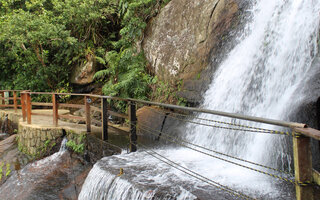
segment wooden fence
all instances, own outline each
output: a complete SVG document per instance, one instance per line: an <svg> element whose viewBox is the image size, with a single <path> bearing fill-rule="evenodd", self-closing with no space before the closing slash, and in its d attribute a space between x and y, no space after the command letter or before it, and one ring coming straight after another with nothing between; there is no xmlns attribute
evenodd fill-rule
<svg viewBox="0 0 320 200"><path fill-rule="evenodd" d="M59 124L58 119L69 119L84 120L86 124L87 133L91 133L91 111L97 111L101 113L102 119L102 140L108 140L108 116L111 115L129 120L130 132L130 152L133 152L137 150L137 137L136 132L137 118L136 113L137 103L148 105L158 106L166 109L188 111L194 113L205 113L227 117L280 126L290 128L295 133L302 134L298 137L293 137L294 161L296 188L296 196L298 200L302 199L307 200L313 199L313 184L320 185L320 174L312 168L311 138L320 141L320 131L315 129L309 128L305 124L268 119L218 111L180 106L140 100L134 99L126 99L114 97L89 94L59 93L52 93L36 92L12 90L0 90L0 108L12 108L17 112L18 108L21 108L23 120L30 124L32 123L32 115L43 115L53 117L53 125L58 126ZM108 99L128 102L128 114L119 113L112 111L108 108ZM65 115L59 115L58 110L60 108L68 108L85 109L85 117ZM59 97L66 96L77 96L83 98L83 104L68 104L59 102ZM36 102L32 102L31 95L51 95L51 103ZM52 107L52 114L36 113L32 111L32 106L39 106ZM92 105L93 99L101 99L101 107L96 107Z"/></svg>

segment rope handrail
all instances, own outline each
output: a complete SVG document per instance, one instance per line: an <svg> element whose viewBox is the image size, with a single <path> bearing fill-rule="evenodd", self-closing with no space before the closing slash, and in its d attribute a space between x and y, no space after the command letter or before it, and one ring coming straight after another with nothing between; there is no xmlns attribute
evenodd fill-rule
<svg viewBox="0 0 320 200"><path fill-rule="evenodd" d="M296 137L297 135L296 133L279 131L267 129L260 128L247 126L242 125L238 124L234 124L220 121L214 120L205 119L201 118L195 118L198 119L203 119L201 120L212 122L219 123L223 124L236 126L243 127L243 128L237 128L222 126L215 125L198 122L197 122L190 120L183 119L170 115L166 115L169 117L173 119L177 119L177 120L189 123L206 126L209 127L224 129L229 130L238 131L251 132L258 133L275 134L292 136ZM147 109L151 109L160 114L165 114L165 113L157 111L156 110L156 109L149 108ZM182 116L189 116L187 115L172 113L174 114ZM248 128L246 129L242 129L244 128Z"/></svg>
<svg viewBox="0 0 320 200"><path fill-rule="evenodd" d="M151 107L147 107L147 109L152 110L157 113L160 114L170 114L172 115L167 115L168 117L182 121L184 119L181 119L177 117L171 116L173 115L185 117L192 117L193 119L197 119L201 121L205 121L212 122L220 124L228 125L233 126L250 129L257 130L259 131L257 132L268 133L277 134L288 135L292 135L292 133L291 132L287 132L274 130L256 127L240 124L234 123L230 123L222 121L215 120L202 118L185 114L178 113L169 111L164 111L156 109ZM246 131L242 129L240 129L238 130L244 131ZM192 123L191 120L190 123ZM224 128L223 126L222 128ZM226 128L228 128L227 126Z"/></svg>
<svg viewBox="0 0 320 200"><path fill-rule="evenodd" d="M179 142L178 140L179 140L184 143L209 151L214 153L217 154L227 157L244 162L264 168L282 173L284 173L291 176L295 176L292 173L285 171L277 169L267 166L257 163L243 159L233 156L210 149L187 141L180 138L178 138L171 136L172 134L171 135L160 131L154 130L152 130L158 133L167 138L171 138L171 139L176 141ZM149 127L143 124L139 124L139 126L143 126L146 127L147 129L144 129L140 127L138 128L140 128L156 136L158 136L158 135L153 133L151 129L151 127Z"/></svg>
<svg viewBox="0 0 320 200"><path fill-rule="evenodd" d="M195 178L202 181L207 183L230 194L240 198L249 200L253 200L256 198L253 198L242 193L234 190L229 187L228 187L217 182L207 178L203 176L198 173L191 170L185 167L184 167L177 163L163 156L152 150L148 149L149 150L144 149L143 151L144 151L153 157L159 160L164 163L165 163L174 168ZM137 144L137 145L147 148L146 146L140 143Z"/></svg>
<svg viewBox="0 0 320 200"><path fill-rule="evenodd" d="M227 159L216 156L202 151L197 149L178 142L174 141L170 139L167 139L170 141L179 145L190 149L203 154L223 161L226 162L239 166L243 168L245 168L255 172L270 176L271 177L276 178L280 180L285 181L290 183L295 184L295 181L270 173L256 169L249 167L245 165L240 164L233 161L227 160ZM145 129L140 127L141 129L146 131L152 134L152 131ZM154 133L153 135L155 135Z"/></svg>

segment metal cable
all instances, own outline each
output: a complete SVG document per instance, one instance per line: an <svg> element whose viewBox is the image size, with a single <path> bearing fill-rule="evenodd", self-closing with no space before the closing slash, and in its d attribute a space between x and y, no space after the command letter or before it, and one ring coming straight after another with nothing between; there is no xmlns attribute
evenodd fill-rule
<svg viewBox="0 0 320 200"><path fill-rule="evenodd" d="M254 198L248 196L240 192L234 190L230 188L219 183L209 179L197 173L170 160L161 155L156 152L152 150L144 150L145 152L164 163L165 163L174 168L195 178L202 181L207 183L230 194L240 198L250 200L254 200ZM140 143L137 145L145 147L146 149L146 146Z"/></svg>
<svg viewBox="0 0 320 200"><path fill-rule="evenodd" d="M295 184L295 181L287 179L288 178L281 177L277 175L266 172L249 167L232 161L222 158L213 155L199 150L181 143L172 140L170 141L179 145L190 149L203 154L220 160L236 165L253 171L270 176L274 178L276 178L290 183ZM141 129L149 132L152 133L151 131L140 127Z"/></svg>
<svg viewBox="0 0 320 200"><path fill-rule="evenodd" d="M277 169L271 167L256 163L236 157L226 154L216 151L213 150L199 145L195 144L192 143L187 141L180 138L176 138L166 133L160 131L154 130L152 130L158 133L167 138L171 138L171 139L176 141L179 142L179 140L184 143L200 148L214 153L217 154L227 157L244 162L261 167L271 170L276 171L282 173L284 173L291 176L295 176L292 173L285 171ZM143 124L139 124L149 129L150 130L143 129L145 130L156 136L158 136L158 134L154 134L151 129L153 128L147 126Z"/></svg>
<svg viewBox="0 0 320 200"><path fill-rule="evenodd" d="M229 130L233 130L249 132L266 133L271 134L275 134L293 136L297 136L297 135L291 132L287 132L274 130L267 129L254 127L238 124L225 122L221 121L207 119L196 117L193 118L198 119L202 121L205 121L217 123L234 126L241 127L241 128L236 128L221 126L207 124L193 121L179 118L171 115L168 115L168 117L182 121L195 124L207 126L216 128L220 128ZM168 113L180 116L186 117L190 117L190 115L183 114L171 112L163 112L153 108L147 107L147 109L152 110L160 114L164 114ZM247 128L245 129L241 129L243 128Z"/></svg>

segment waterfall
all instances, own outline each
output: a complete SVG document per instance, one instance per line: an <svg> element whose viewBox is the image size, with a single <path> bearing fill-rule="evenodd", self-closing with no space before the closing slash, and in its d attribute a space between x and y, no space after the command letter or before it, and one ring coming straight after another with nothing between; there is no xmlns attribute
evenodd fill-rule
<svg viewBox="0 0 320 200"><path fill-rule="evenodd" d="M115 200L128 199L149 199L151 200L153 196L153 192L146 192L144 194L136 188L130 183L126 181L121 179L120 177L107 172L100 168L99 165L95 165L92 170L91 170L83 187L85 188L89 188L89 186L95 189L93 190L82 190L79 196L79 199L88 199L86 200L95 199L111 199Z"/></svg>
<svg viewBox="0 0 320 200"><path fill-rule="evenodd" d="M231 51L226 59L215 73L213 81L205 94L203 107L209 109L282 120L288 120L290 109L297 107L303 96L299 96L297 90L307 82L312 62L317 52L317 37L320 19L319 15L320 1L289 0L285 1L269 0L262 0L257 2L252 11L252 20L247 26L246 30L241 37L241 42ZM276 161L283 162L283 157L288 158L290 157L281 152L288 152L283 144L283 137L248 133L227 132L223 130L214 130L207 127L199 126L195 127L189 126L190 131L187 137L190 141L228 153L259 162L277 165L282 164ZM231 119L216 118L203 114L199 117L226 121Z"/></svg>
<svg viewBox="0 0 320 200"><path fill-rule="evenodd" d="M238 43L229 53L213 75L213 80L204 96L203 108L281 120L288 120L292 110L300 104L304 97L301 93L297 92L308 80L312 62L318 52L317 41L320 18L319 14L320 6L320 0L256 0L251 10L251 16L241 36L237 39ZM208 189L208 185L174 169L141 151L133 154L108 157L94 167L85 182L79 199L111 199L108 192L115 193L110 188L118 188L118 194L124 194L126 190L130 190L132 195L129 199L149 199L142 196L146 190L137 191L133 184L152 188L156 186L171 187L181 187L180 192L186 190L197 196L209 194L205 199L211 198L220 199L220 193L212 187ZM271 199L293 199L293 190L271 178L240 167L231 165L185 148L164 148L155 150L161 155L220 183L256 198ZM284 136L228 131L190 124L183 128L185 139L208 148L274 167L282 166L284 168L290 166L291 158ZM279 127L275 127L214 116L206 114L202 114L198 117L279 130ZM132 185L127 182L121 182L119 178L108 171L114 171L120 167L124 168L125 173L130 172L131 177L126 176L122 178L131 179ZM189 196L180 199L193 199ZM117 186L124 185L123 189ZM106 191L108 187L110 191Z"/></svg>
<svg viewBox="0 0 320 200"><path fill-rule="evenodd" d="M119 156L106 157L96 163L88 175L83 186L78 198L80 200L103 199L121 200L132 199L141 199L145 200L158 199L166 199L189 200L193 200L197 198L181 186L176 187L174 186L162 184L171 180L167 180L168 176L160 177L162 176L153 177L153 180L150 179L150 175L162 174L166 166L144 154L138 153L133 153L129 155L117 155ZM168 195L167 192L172 189L179 191L172 195ZM123 167L124 174L122 175L118 174L119 170L119 166ZM158 169L154 169L156 165L158 165ZM133 166L134 172L131 171ZM176 175L170 174L171 177ZM147 162L149 165L145 166Z"/></svg>

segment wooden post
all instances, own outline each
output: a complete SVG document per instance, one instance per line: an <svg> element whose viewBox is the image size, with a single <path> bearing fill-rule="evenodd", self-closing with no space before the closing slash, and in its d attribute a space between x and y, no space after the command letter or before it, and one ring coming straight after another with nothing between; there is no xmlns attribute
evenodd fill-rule
<svg viewBox="0 0 320 200"><path fill-rule="evenodd" d="M53 110L53 124L54 126L58 126L58 95L56 94L52 94L52 98Z"/></svg>
<svg viewBox="0 0 320 200"><path fill-rule="evenodd" d="M31 124L31 116L32 108L31 101L31 97L30 93L26 93L25 96L26 94L26 102L27 118L27 123L30 124Z"/></svg>
<svg viewBox="0 0 320 200"><path fill-rule="evenodd" d="M26 94L25 93L21 93L20 97L21 95L21 102L22 112L23 122L27 121L26 120L27 115L26 112Z"/></svg>
<svg viewBox="0 0 320 200"><path fill-rule="evenodd" d="M107 141L108 139L108 110L107 106L108 108L108 103L106 98L102 98L102 139L103 141Z"/></svg>
<svg viewBox="0 0 320 200"><path fill-rule="evenodd" d="M91 101L90 97L86 96L85 96L84 100L85 102L85 106L86 120L87 132L91 132L91 122L90 109L90 105Z"/></svg>
<svg viewBox="0 0 320 200"><path fill-rule="evenodd" d="M14 99L13 100L15 113L17 113L18 106L17 103L17 95L16 91L13 91L13 97Z"/></svg>
<svg viewBox="0 0 320 200"><path fill-rule="evenodd" d="M137 149L137 140L136 127L137 123L136 110L136 104L133 102L129 102L129 112L130 130L130 144L129 146L130 152L135 152Z"/></svg>
<svg viewBox="0 0 320 200"><path fill-rule="evenodd" d="M293 137L293 141L294 163L295 172L296 188L296 199L299 200L313 200L313 188L311 184L312 178L312 157L311 150L310 139L311 138L302 136L300 137Z"/></svg>

